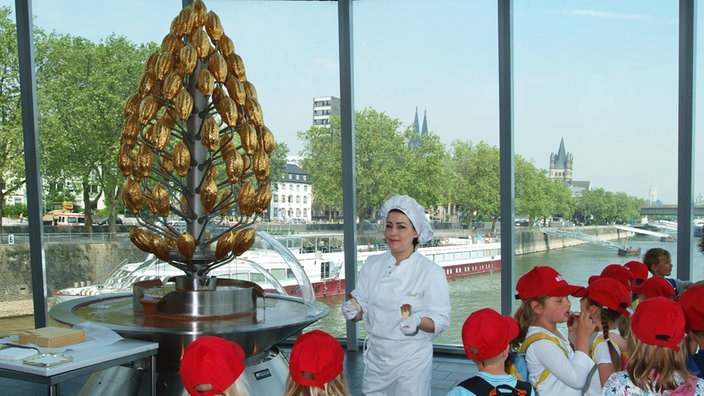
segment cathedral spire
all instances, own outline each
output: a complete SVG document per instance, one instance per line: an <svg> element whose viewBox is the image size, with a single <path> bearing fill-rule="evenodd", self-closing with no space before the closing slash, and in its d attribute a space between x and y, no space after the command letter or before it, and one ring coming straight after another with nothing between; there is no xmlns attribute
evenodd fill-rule
<svg viewBox="0 0 704 396"><path fill-rule="evenodd" d="M414 124L413 122L414 132L417 134L415 135L420 135L419 121L418 114L418 108L416 107L415 111Z"/></svg>
<svg viewBox="0 0 704 396"><path fill-rule="evenodd" d="M426 110L424 110L423 122L422 127L420 134L420 136L427 136L428 134L427 117Z"/></svg>

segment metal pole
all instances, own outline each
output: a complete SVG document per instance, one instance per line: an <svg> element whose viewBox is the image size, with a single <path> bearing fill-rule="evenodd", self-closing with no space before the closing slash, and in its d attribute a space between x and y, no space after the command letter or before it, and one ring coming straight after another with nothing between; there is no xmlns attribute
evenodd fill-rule
<svg viewBox="0 0 704 396"><path fill-rule="evenodd" d="M38 134L36 95L36 83L34 69L34 51L31 0L15 0L16 13L19 67L24 146L24 152L28 209L28 225L30 244L30 262L35 328L47 326L48 311L47 300L48 295L46 275L45 255L43 243L42 212L42 198L41 177L39 167Z"/></svg>

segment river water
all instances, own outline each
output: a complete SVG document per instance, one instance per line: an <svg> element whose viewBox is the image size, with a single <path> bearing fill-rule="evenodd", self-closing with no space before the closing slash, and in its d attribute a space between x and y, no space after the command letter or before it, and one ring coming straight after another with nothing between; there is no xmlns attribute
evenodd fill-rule
<svg viewBox="0 0 704 396"><path fill-rule="evenodd" d="M589 277L600 273L603 268L610 264L621 264L641 257L619 257L615 249L589 244L584 244L579 246L520 256L516 257L516 278L538 265L545 265L553 267L571 283L585 286ZM500 310L500 273L496 272L451 279L449 281L450 296L452 307L452 315L450 327L436 339L436 343L445 344L461 344L461 328L464 321L471 312L486 307ZM330 307L330 314L309 327L322 329L338 337L344 337L346 329L345 321L340 312L340 306L344 300L344 295L319 300ZM659 238L647 236L637 236L628 241L628 245L635 248L640 247L642 253L653 247L663 247L672 253L674 266L672 274L676 274L677 242L661 242ZM34 327L33 316L0 319L0 336L15 334L22 330ZM693 254L693 280L704 279L704 256L696 250ZM364 336L363 322L360 322L360 336ZM576 298L573 302L573 310L579 307ZM691 244L697 247L698 239ZM509 293L516 294L513 288Z"/></svg>
<svg viewBox="0 0 704 396"><path fill-rule="evenodd" d="M553 267L571 283L586 286L589 277L600 273L603 268L610 264L623 264L632 260L639 260L643 257L618 257L616 249L589 244L584 244L578 246L525 255L517 256L515 273L517 278L535 266L544 265ZM436 339L434 343L458 345L461 343L461 328L464 321L471 312L487 307L500 311L500 273L496 272L449 279L450 298L452 306L451 325ZM330 308L330 314L310 327L324 329L337 337L344 337L346 329L345 321L340 312L340 306L344 300L344 295L323 300ZM635 248L640 247L643 255L649 248L658 247L666 249L672 254L674 267L671 275L676 277L676 264L677 242L661 242L658 237L638 236L629 240L627 245ZM704 256L696 250L693 254L693 280L704 279ZM579 306L577 299L571 298L574 310L578 310ZM364 337L363 321L360 327L360 336ZM513 309L517 308L519 301L515 301ZM698 239L691 244L697 246ZM509 292L515 295L515 288Z"/></svg>

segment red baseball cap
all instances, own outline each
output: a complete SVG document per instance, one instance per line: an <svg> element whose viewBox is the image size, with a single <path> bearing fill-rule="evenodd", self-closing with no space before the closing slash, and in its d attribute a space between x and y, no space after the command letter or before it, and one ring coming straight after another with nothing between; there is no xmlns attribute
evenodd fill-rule
<svg viewBox="0 0 704 396"><path fill-rule="evenodd" d="M648 278L649 272L647 266L643 263L639 261L629 261L622 266L630 271L636 281L644 281Z"/></svg>
<svg viewBox="0 0 704 396"><path fill-rule="evenodd" d="M704 304L701 302L704 301L704 286L691 286L681 294L677 300L684 312L686 319L686 323L687 329L697 331L704 331Z"/></svg>
<svg viewBox="0 0 704 396"><path fill-rule="evenodd" d="M631 316L628 308L630 305L630 294L626 287L619 281L615 279L607 277L602 277L590 282L586 289L584 296L587 297L596 303L627 316Z"/></svg>
<svg viewBox="0 0 704 396"><path fill-rule="evenodd" d="M535 266L534 268L519 278L516 287L518 293L516 297L524 300L544 295L558 297L562 297L570 295L575 295L584 291L584 287L580 286L571 285L566 281L562 275L552 268L547 266Z"/></svg>
<svg viewBox="0 0 704 396"><path fill-rule="evenodd" d="M646 300L637 305L635 312L632 317L632 332L639 340L647 344L666 347L676 352L679 351L679 346L685 335L685 315L681 306L673 300L663 297L654 297Z"/></svg>
<svg viewBox="0 0 704 396"><path fill-rule="evenodd" d="M601 278L610 278L615 279L625 286L629 291L634 283L634 276L629 270L622 266L618 264L610 264L604 268L599 276L593 276L589 278L588 283L591 284L595 280Z"/></svg>
<svg viewBox="0 0 704 396"><path fill-rule="evenodd" d="M184 386L190 395L206 396L223 394L239 377L245 368L244 360L245 354L243 350L237 343L214 336L202 336L186 347L181 361L179 373ZM211 389L203 391L195 389L201 385L210 385Z"/></svg>
<svg viewBox="0 0 704 396"><path fill-rule="evenodd" d="M642 284L633 287L633 293L638 294L642 294L649 298L657 297L658 296L670 298L674 297L675 293L675 290L669 282L665 278L661 277L653 277L646 279Z"/></svg>
<svg viewBox="0 0 704 396"><path fill-rule="evenodd" d="M462 328L462 339L465 352L468 358L479 361L486 360L497 356L505 350L508 345L518 334L519 330L517 322L511 316L503 316L494 310L489 308L485 308L472 313L465 321Z"/></svg>
<svg viewBox="0 0 704 396"><path fill-rule="evenodd" d="M343 370L344 353L342 347L336 339L324 331L318 330L313 330L298 337L292 348L290 356L290 374L292 379L301 386L314 386L325 390L325 384L339 375Z"/></svg>

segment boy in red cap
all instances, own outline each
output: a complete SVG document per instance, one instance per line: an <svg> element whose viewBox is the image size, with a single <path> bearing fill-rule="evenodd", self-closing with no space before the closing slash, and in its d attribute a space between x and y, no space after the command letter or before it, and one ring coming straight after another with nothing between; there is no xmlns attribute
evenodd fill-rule
<svg viewBox="0 0 704 396"><path fill-rule="evenodd" d="M673 266L670 252L662 248L651 248L643 255L643 262L648 268L652 275L664 278L670 283L675 291L676 296L680 295L686 289L693 284L692 282L668 277L671 275Z"/></svg>
<svg viewBox="0 0 704 396"><path fill-rule="evenodd" d="M704 303L704 286L694 285L689 288L679 297L678 302L683 309L686 320L686 329L689 343L687 341L688 357L687 362L688 368L700 378L704 378Z"/></svg>
<svg viewBox="0 0 704 396"><path fill-rule="evenodd" d="M571 285L553 268L546 266L537 266L517 280L516 290L522 303L514 315L519 326L519 334L514 342L521 344L520 349L525 355L530 382L541 396L581 396L589 374L595 363L589 356L589 339L595 329L595 325L588 315L582 315L568 328L569 339L558 330L557 324L567 322L570 317L571 304L568 295L580 296L583 292L585 287ZM569 341L574 340L574 349Z"/></svg>
<svg viewBox="0 0 704 396"><path fill-rule="evenodd" d="M651 277L641 284L633 288L633 293L638 302L639 303L649 298L658 297L674 298L675 294L675 291L671 284L664 278L660 277Z"/></svg>
<svg viewBox="0 0 704 396"><path fill-rule="evenodd" d="M630 271L633 276L635 285L639 285L643 283L648 277L649 272L647 267L644 263L637 261L629 261L622 266Z"/></svg>
<svg viewBox="0 0 704 396"><path fill-rule="evenodd" d="M244 360L245 354L243 350L237 343L214 336L202 336L186 347L180 365L179 373L185 389L191 396L209 396L214 395L237 396L247 396L248 394L241 381L237 381L240 377L245 368Z"/></svg>
<svg viewBox="0 0 704 396"><path fill-rule="evenodd" d="M485 308L473 313L466 319L462 328L462 339L465 352L468 357L476 363L479 373L475 376L464 381L450 391L446 396L464 396L487 395L494 389L497 395L517 390L525 392L520 394L529 396L533 395L532 387L529 382L520 381L515 377L506 373L504 364L509 354L510 343L518 334L518 325L513 318L501 315L493 309Z"/></svg>
<svg viewBox="0 0 704 396"><path fill-rule="evenodd" d="M581 315L587 315L597 326L591 345L590 354L596 365L585 388L585 395L600 395L604 384L611 374L624 368L623 357L627 349L625 338L628 334L630 327L628 322L630 314L629 310L631 298L629 291L621 282L613 278L603 277L591 281L580 301Z"/></svg>
<svg viewBox="0 0 704 396"><path fill-rule="evenodd" d="M290 356L290 366L289 376L286 383L285 396L313 395L318 396L339 396L350 395L343 371L344 352L338 341L326 332L319 330L313 330L298 337L292 348Z"/></svg>
<svg viewBox="0 0 704 396"><path fill-rule="evenodd" d="M602 394L608 396L639 395L704 395L704 381L691 374L686 367L686 357L684 352L685 320L684 312L678 303L665 297L654 297L640 303L632 317L632 334L628 339L630 355L626 371L615 372L605 384Z"/></svg>

